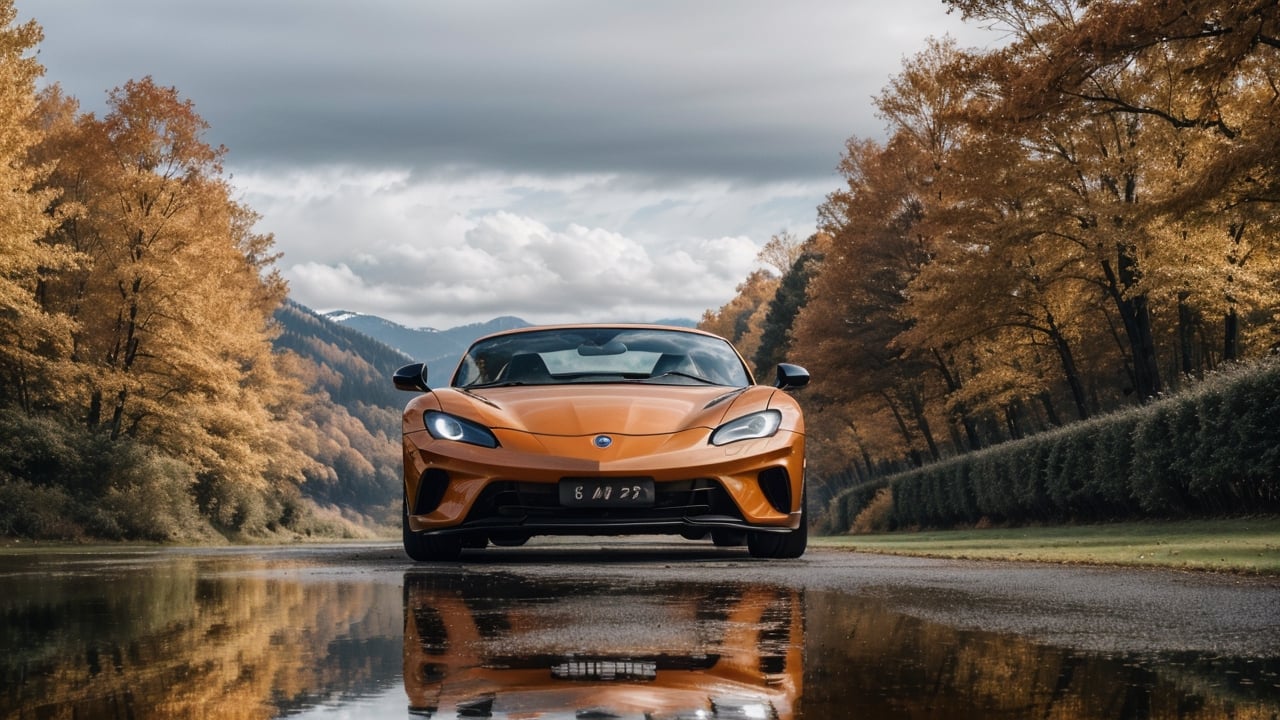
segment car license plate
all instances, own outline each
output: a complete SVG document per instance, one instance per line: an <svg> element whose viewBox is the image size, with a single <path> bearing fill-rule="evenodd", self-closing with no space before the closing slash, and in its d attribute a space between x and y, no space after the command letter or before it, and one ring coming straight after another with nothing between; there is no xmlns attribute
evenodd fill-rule
<svg viewBox="0 0 1280 720"><path fill-rule="evenodd" d="M602 681L629 680L651 681L656 679L657 663L648 661L618 660L571 660L552 666L552 677L557 679Z"/></svg>
<svg viewBox="0 0 1280 720"><path fill-rule="evenodd" d="M611 478L605 479L589 478L581 479L572 478L562 480L559 485L560 502L563 506L582 507L651 507L655 498L654 483L651 478Z"/></svg>

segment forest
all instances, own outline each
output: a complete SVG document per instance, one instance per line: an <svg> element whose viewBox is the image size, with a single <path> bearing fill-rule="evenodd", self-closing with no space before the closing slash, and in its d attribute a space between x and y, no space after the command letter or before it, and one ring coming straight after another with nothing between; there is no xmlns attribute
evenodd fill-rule
<svg viewBox="0 0 1280 720"><path fill-rule="evenodd" d="M814 494L820 498L891 475L1168 397L1235 366L1265 360L1280 348L1280 221L1280 6L1265 0L1141 0L1085 3L1072 0L948 0L952 12L1001 31L1006 43L997 49L969 50L941 38L910 59L873 100L886 126L886 139L850 138L838 163L844 182L818 209L818 232L803 240L781 232L764 248L762 269L744 280L735 299L704 316L701 326L734 338L764 374L781 358L808 367L815 381L804 393Z"/></svg>

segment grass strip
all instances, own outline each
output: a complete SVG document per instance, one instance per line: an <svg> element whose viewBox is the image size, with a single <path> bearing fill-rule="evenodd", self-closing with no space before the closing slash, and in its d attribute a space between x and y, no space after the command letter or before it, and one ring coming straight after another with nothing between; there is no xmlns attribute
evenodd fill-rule
<svg viewBox="0 0 1280 720"><path fill-rule="evenodd" d="M1088 525L910 532L814 537L810 544L817 547L833 547L873 553L972 559L1163 567L1280 576L1280 516L1246 518L1172 521L1151 521Z"/></svg>

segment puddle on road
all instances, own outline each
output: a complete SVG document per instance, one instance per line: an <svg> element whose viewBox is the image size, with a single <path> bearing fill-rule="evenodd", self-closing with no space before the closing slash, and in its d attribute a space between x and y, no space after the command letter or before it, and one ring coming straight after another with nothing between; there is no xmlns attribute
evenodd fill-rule
<svg viewBox="0 0 1280 720"><path fill-rule="evenodd" d="M0 718L225 718L436 717L655 718L1275 718L1280 712L1280 660L1197 654L1108 655L1046 645L1015 635L963 629L898 611L881 597L756 584L571 581L491 568L336 573L300 562L277 574L262 557L173 553L136 563L75 561L46 557L7 558L0 570Z"/></svg>

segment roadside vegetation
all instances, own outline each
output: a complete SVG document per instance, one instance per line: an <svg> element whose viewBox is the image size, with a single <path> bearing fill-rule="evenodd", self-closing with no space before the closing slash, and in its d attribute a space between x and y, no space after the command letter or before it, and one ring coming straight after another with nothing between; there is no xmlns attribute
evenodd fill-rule
<svg viewBox="0 0 1280 720"><path fill-rule="evenodd" d="M1082 525L1036 526L974 530L945 530L822 537L810 539L813 547L831 547L876 553L963 559L1158 567L1280 576L1280 518L1274 517L1134 522Z"/></svg>

